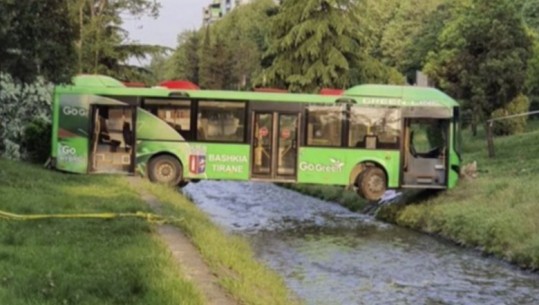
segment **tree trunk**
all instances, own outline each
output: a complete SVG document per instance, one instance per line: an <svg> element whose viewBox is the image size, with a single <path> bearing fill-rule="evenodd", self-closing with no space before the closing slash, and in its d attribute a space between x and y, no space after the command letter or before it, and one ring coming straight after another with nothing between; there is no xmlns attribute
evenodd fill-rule
<svg viewBox="0 0 539 305"><path fill-rule="evenodd" d="M477 114L473 113L472 115L471 122L471 126L472 136L475 137L477 136ZM486 132L486 129L485 130Z"/></svg>
<svg viewBox="0 0 539 305"><path fill-rule="evenodd" d="M83 74L82 59L83 53L82 55L83 50L84 32L84 24L83 13L84 3L82 3L79 9L79 25L80 35L79 39L80 39L78 47L79 47L78 61L79 69L79 74Z"/></svg>
<svg viewBox="0 0 539 305"><path fill-rule="evenodd" d="M493 122L488 122L488 120L485 124L485 129L487 136L487 141L488 157L490 158L494 158L495 156L495 151L493 135Z"/></svg>

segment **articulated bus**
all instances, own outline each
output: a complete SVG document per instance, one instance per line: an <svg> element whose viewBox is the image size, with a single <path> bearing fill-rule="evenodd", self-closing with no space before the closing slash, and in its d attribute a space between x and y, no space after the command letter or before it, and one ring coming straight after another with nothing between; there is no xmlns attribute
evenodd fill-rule
<svg viewBox="0 0 539 305"><path fill-rule="evenodd" d="M447 95L435 89L404 86L372 85L359 85L336 95L198 90L194 88L176 89L164 87L142 88L131 88L110 77L85 75L76 77L72 85L55 87L53 109L52 162L54 168L62 171L83 174L106 173L140 174L155 182L173 185L181 185L206 179L337 185L354 188L358 194L369 200L379 200L388 189L447 189L455 186L459 176L460 159L459 130L459 104Z"/></svg>

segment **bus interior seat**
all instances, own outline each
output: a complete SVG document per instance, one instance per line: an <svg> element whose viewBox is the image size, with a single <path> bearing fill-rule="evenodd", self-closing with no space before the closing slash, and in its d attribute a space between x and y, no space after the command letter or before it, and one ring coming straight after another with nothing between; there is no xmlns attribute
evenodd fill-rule
<svg viewBox="0 0 539 305"><path fill-rule="evenodd" d="M107 127L107 123L105 118L100 116L100 127L101 129L99 133L98 139L98 143L103 144L111 146L110 147L111 152L116 152L121 143L120 141L112 139L111 138L110 134Z"/></svg>
<svg viewBox="0 0 539 305"><path fill-rule="evenodd" d="M365 144L365 148L368 149L376 149L378 145L378 136L374 135L365 135L363 141Z"/></svg>

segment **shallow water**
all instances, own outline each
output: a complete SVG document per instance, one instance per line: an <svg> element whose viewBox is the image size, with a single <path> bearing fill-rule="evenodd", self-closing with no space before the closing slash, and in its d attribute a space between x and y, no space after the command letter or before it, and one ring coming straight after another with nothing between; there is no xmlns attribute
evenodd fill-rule
<svg viewBox="0 0 539 305"><path fill-rule="evenodd" d="M351 212L339 205L322 201L278 187L272 184L204 181L197 184L188 185L183 191L217 223L226 229L246 236L250 241L259 259L284 277L288 286L307 304L426 304L430 305L447 304L506 304L539 305L539 275L523 271L498 260L483 257L473 251L465 250L424 235L376 221L371 217Z"/></svg>

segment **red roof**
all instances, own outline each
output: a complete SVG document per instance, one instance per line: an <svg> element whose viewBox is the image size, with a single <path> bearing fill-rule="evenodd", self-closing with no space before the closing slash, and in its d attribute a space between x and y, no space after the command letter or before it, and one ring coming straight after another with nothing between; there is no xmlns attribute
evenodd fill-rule
<svg viewBox="0 0 539 305"><path fill-rule="evenodd" d="M199 90L200 88L195 84L189 81L179 80L173 80L171 81L165 81L160 83L160 86L165 87L169 89L175 89L194 90Z"/></svg>
<svg viewBox="0 0 539 305"><path fill-rule="evenodd" d="M343 94L345 90L340 89L326 88L322 88L320 92L321 95L338 96L343 95Z"/></svg>

